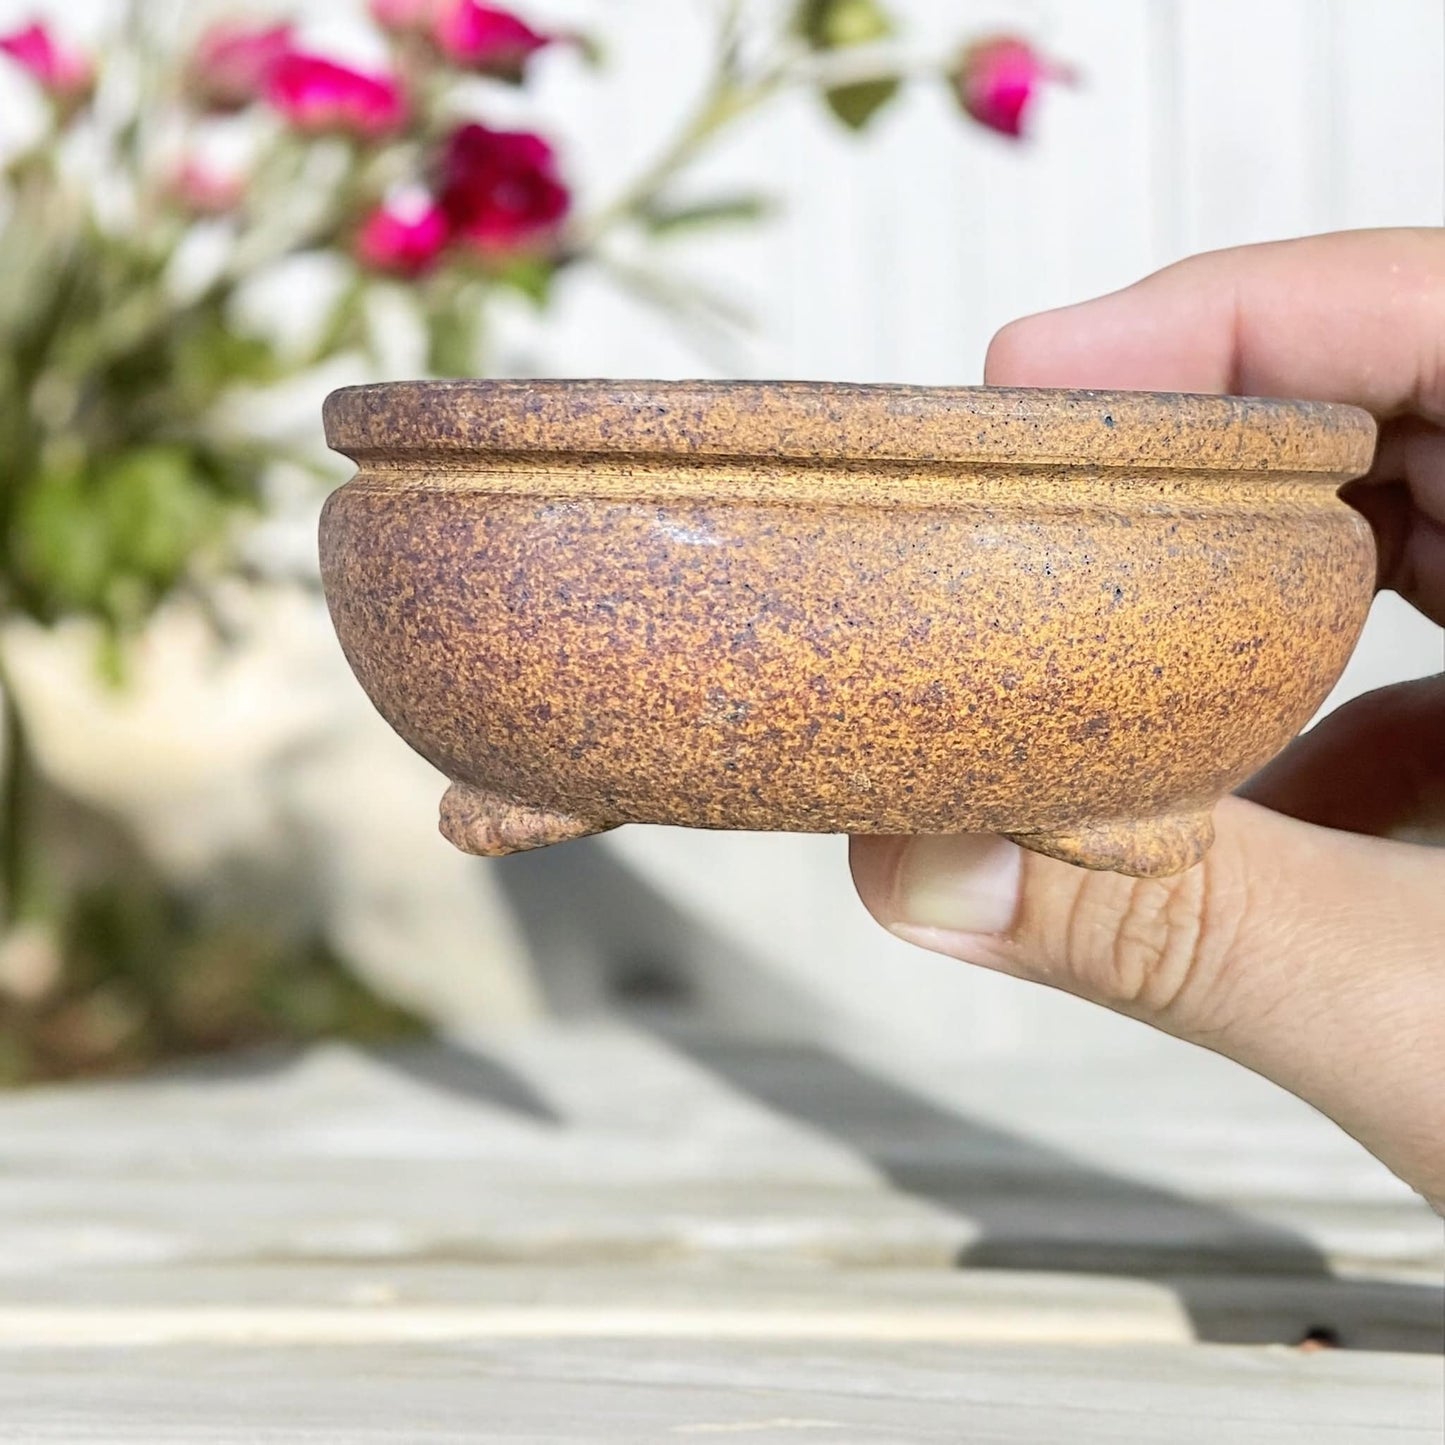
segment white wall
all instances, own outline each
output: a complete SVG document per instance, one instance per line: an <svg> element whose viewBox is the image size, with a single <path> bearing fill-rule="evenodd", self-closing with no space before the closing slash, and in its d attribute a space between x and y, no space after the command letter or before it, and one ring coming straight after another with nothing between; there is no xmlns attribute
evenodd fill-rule
<svg viewBox="0 0 1445 1445"><path fill-rule="evenodd" d="M1445 222L1445 5L1423 0L894 0L921 48L945 52L956 37L1001 26L1021 29L1083 72L1082 88L1048 94L1032 145L1019 149L961 123L942 87L920 86L861 141L843 134L803 96L749 127L707 169L708 180L775 191L787 207L780 222L752 234L691 245L679 263L756 316L758 334L733 357L704 357L593 278L580 278L542 328L523 328L523 364L564 375L682 375L709 373L953 384L978 381L988 337L1009 318L1114 288L1191 252L1336 228ZM534 113L560 117L576 172L596 196L651 151L690 95L704 54L708 6L676 0L616 0L603 21L615 64L603 85L578 88L573 74L550 74ZM1393 599L1384 599L1344 687L1350 693L1441 665L1441 634Z"/></svg>
<svg viewBox="0 0 1445 1445"><path fill-rule="evenodd" d="M895 0L921 41L994 25L1022 28L1085 74L1083 88L1049 96L1030 147L1019 149L961 125L941 89L919 90L860 142L842 134L802 100L741 134L708 170L713 179L776 189L788 208L776 226L688 250L684 265L753 309L759 332L730 362L709 364L599 286L579 279L545 329L521 333L530 366L563 374L685 375L729 370L737 374L944 383L978 381L988 336L1008 318L1120 286L1171 260L1203 249L1353 226L1441 223L1445 216L1445 14L1437 0L1035 0L1025 3ZM720 932L830 1002L845 1033L878 1037L897 1028L919 1049L1006 1049L1044 1034L1061 1047L1120 1049L1139 1042L1137 1030L1076 1003L914 953L877 933L850 895L839 840L721 836L630 829L606 843ZM647 153L693 83L704 7L667 0L617 0L605 16L617 69L594 93L555 95L581 176L604 179ZM1390 596L1379 601L1365 640L1335 698L1442 666L1441 632Z"/></svg>
<svg viewBox="0 0 1445 1445"><path fill-rule="evenodd" d="M922 50L993 25L1022 29L1083 72L1083 87L1047 98L1032 146L1018 149L962 124L941 87L920 88L860 141L845 136L802 97L741 131L707 167L710 182L775 190L787 206L780 221L756 230L678 246L674 266L705 279L756 315L756 333L728 357L700 356L664 325L586 276L568 280L558 310L539 321L518 308L497 341L502 364L539 373L635 375L735 374L945 383L978 381L988 336L1010 317L1122 285L1168 261L1204 248L1348 226L1439 223L1445 215L1445 15L1434 0L893 0ZM916 1051L1007 1049L1029 1039L1088 1050L1134 1047L1140 1031L1075 1002L908 950L879 933L851 896L840 840L696 834L630 828L599 842L751 958L815 995L835 1028L860 1039L906 1038ZM706 55L706 0L537 0L530 13L591 24L608 40L610 68L593 78L564 56L543 65L537 87L493 100L497 116L533 119L557 134L584 197L601 200L655 150L695 87ZM395 847L378 846L388 882L375 914L404 918L403 895L457 922L456 948L415 942L413 968L433 994L467 1008L453 982L482 930L454 890L449 903L427 887L462 860L415 848L413 884ZM1339 694L1441 667L1440 631L1384 598ZM351 43L360 0L310 0L301 6L319 37ZM418 777L386 810L373 798L378 841L393 836L396 808L432 809L431 782ZM362 823L355 817L315 825L327 858L343 858ZM405 766L399 745L378 737L366 767ZM342 899L379 896L379 871L360 870ZM109 0L70 0L54 7L78 25ZM748 1001L714 978L708 994L745 1012ZM0 0L0 25L31 11L29 0ZM396 923L389 958L405 970L404 930ZM386 930L358 913L368 938ZM345 681L347 708L362 707Z"/></svg>

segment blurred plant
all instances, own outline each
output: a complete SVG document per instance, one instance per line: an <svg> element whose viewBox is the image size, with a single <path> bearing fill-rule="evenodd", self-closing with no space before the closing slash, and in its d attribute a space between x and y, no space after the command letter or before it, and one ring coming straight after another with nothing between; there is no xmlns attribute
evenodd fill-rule
<svg viewBox="0 0 1445 1445"><path fill-rule="evenodd" d="M283 458L320 472L307 451L237 432L230 400L348 354L374 369L379 343L376 297L400 299L418 319L433 375L480 371L488 303L509 291L545 306L560 271L596 265L646 299L686 311L697 299L616 252L618 238L660 238L703 224L754 220L767 209L758 195L687 196L686 172L720 133L787 90L814 90L848 128L870 125L908 80L893 43L898 28L879 0L803 0L756 24L737 0L721 4L714 64L696 107L651 165L606 206L579 215L556 148L540 134L488 124L485 82L518 88L547 52L596 57L587 37L538 30L514 13L472 0L371 0L370 15L385 39L388 62L374 73L304 48L295 24L226 20L179 42L147 0L130 0L118 33L94 57L73 49L42 19L0 39L0 54L29 75L46 102L41 134L0 164L0 568L0 614L50 625L81 615L101 629L104 667L120 680L128 641L166 599L184 593L203 602L217 578L242 568L239 531L260 505L266 467ZM69 1000L84 979L112 987L104 959L179 958L177 907L76 890L49 856L39 818L47 786L36 769L19 698L0 674L5 721L0 789L0 996L9 949L52 951L53 997ZM1019 39L995 39L925 73L954 86L966 114L1012 138L1039 83L1066 77ZM284 262L323 257L340 277L323 322L304 346L283 343L248 320L247 296ZM135 1038L202 1043L215 1034L162 1019L130 970L131 1028L109 1056L135 1058ZM38 1018L33 1001L0 1013L0 1056ZM63 1057L50 1047L9 1072L65 1072ZM246 161L223 168L209 157L216 139L239 143ZM276 1033L294 1032L282 1007L270 1020ZM76 1053L87 1069L104 1063L92 1046ZM253 1012L239 1034L264 1033Z"/></svg>

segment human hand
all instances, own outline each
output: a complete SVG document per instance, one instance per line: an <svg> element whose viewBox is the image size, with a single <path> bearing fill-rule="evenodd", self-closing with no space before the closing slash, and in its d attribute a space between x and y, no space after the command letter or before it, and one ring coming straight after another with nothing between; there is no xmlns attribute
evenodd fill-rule
<svg viewBox="0 0 1445 1445"><path fill-rule="evenodd" d="M1175 878L1143 880L1081 870L989 836L853 839L851 865L861 898L877 920L908 942L1086 997L1228 1056L1282 1085L1329 1115L1445 1213L1445 852L1399 840L1445 836L1445 676L1379 690L1334 712L1216 811L1217 841L1204 862ZM1221 252L1188 259L1114 295L1010 324L993 339L985 371L989 384L1234 393L1350 402L1370 409L1382 425L1373 471L1345 493L1375 527L1381 582L1445 624L1445 230L1352 232Z"/></svg>

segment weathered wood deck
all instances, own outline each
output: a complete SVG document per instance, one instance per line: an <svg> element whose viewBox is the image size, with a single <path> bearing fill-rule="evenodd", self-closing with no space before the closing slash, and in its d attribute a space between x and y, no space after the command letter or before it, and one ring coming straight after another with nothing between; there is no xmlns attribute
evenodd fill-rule
<svg viewBox="0 0 1445 1445"><path fill-rule="evenodd" d="M0 1098L0 1439L29 1441L636 1440L703 1438L1006 1442L1439 1441L1445 1431L1445 1225L1334 1127L1269 1085L1204 1053L1161 1048L1159 1066L1069 1067L1043 1059L961 1063L920 1076L809 1046L751 1041L672 1027L551 1028L377 1055L342 1047L182 1071L132 1083L42 1089ZM1344 1348L1299 1349L1312 1333Z"/></svg>

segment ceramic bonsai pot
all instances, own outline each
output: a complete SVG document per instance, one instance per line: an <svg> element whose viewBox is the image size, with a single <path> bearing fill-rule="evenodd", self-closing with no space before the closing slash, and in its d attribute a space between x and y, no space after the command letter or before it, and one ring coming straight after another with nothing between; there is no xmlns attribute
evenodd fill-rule
<svg viewBox="0 0 1445 1445"><path fill-rule="evenodd" d="M1376 429L1365 412L1327 404L1179 395L793 384L558 382L405 383L340 390L326 402L327 440L360 468L328 501L321 525L322 579L340 641L360 683L397 733L453 781L442 803L443 833L465 851L497 856L641 821L703 828L868 833L990 831L1087 867L1158 876L1191 866L1210 845L1212 804L1282 747L1310 717L1342 670L1364 621L1376 578L1372 533L1336 490L1369 467Z"/></svg>

